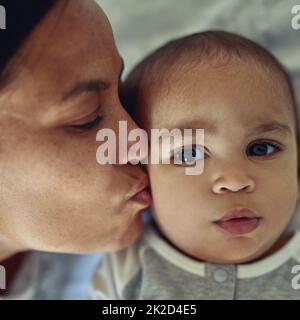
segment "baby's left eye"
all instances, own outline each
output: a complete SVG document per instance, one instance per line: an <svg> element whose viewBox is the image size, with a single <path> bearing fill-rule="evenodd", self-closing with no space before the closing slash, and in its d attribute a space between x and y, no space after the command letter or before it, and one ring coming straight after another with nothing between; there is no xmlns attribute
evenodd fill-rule
<svg viewBox="0 0 300 320"><path fill-rule="evenodd" d="M268 155L273 154L281 150L281 146L276 143L272 142L260 142L258 143L253 144L248 148L247 153L247 155L254 156L264 156Z"/></svg>

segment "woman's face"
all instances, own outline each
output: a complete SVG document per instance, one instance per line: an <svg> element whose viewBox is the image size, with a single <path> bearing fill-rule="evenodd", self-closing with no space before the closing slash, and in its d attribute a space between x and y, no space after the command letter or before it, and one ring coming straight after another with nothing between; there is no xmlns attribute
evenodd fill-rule
<svg viewBox="0 0 300 320"><path fill-rule="evenodd" d="M111 29L106 17L93 1L71 0L73 1L59 1L31 34L11 62L12 78L0 92L0 124L1 130L0 145L1 171L0 187L0 242L14 249L33 249L63 252L86 252L115 250L131 244L139 235L142 229L140 212L146 205L130 199L147 179L145 172L138 167L129 164L121 165L99 165L96 161L96 151L100 143L96 141L96 131L102 128L111 128L118 134L118 120L126 120L128 124L128 131L137 127L121 106L118 96L119 79L122 66L120 57L115 46Z"/></svg>

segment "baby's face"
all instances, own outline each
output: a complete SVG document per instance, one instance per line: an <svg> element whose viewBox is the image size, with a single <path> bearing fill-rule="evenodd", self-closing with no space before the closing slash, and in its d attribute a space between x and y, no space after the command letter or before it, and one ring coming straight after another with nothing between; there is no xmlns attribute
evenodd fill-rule
<svg viewBox="0 0 300 320"><path fill-rule="evenodd" d="M268 76L266 72L255 66L248 66L240 62L216 67L212 66L185 67L166 75L167 80L158 87L146 90L138 116L141 124L148 132L152 128L204 128L204 141L205 153L203 174L197 175L186 175L184 166L172 164L149 165L148 169L152 186L154 217L160 229L166 238L181 251L198 259L221 263L245 262L257 258L272 246L286 227L295 209L298 191L297 174L297 150L294 119L291 100L283 80L274 75ZM236 207L245 207L255 212L257 219L230 223L223 228L214 222L221 219L225 213ZM255 129L262 125L276 122L286 126L286 130L274 125L273 130L261 131Z"/></svg>

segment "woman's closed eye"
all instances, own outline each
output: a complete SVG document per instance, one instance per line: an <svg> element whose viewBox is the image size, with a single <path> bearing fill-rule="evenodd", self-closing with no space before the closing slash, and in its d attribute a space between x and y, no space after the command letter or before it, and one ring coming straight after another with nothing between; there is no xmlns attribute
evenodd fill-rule
<svg viewBox="0 0 300 320"><path fill-rule="evenodd" d="M99 124L102 119L102 117L98 115L93 120L86 122L84 122L76 124L69 125L70 128L81 131L86 131L90 130L94 128Z"/></svg>

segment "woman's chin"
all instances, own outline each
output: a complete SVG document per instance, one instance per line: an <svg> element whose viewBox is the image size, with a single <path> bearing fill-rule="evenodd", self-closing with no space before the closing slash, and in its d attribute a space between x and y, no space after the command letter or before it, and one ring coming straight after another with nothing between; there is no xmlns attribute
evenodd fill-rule
<svg viewBox="0 0 300 320"><path fill-rule="evenodd" d="M100 253L117 251L127 247L134 243L139 237L143 230L143 222L141 214L137 214L124 222L120 225L106 230L105 234L97 231L98 229L94 226L92 232L86 233L77 231L76 233L72 232L67 232L63 234L54 233L45 238L45 234L39 234L35 237L40 241L35 241L35 243L30 243L29 247L35 250L47 252L78 254ZM100 226L98 230L101 230Z"/></svg>
<svg viewBox="0 0 300 320"><path fill-rule="evenodd" d="M141 234L143 230L144 226L143 222L142 215L138 215L137 214L123 234L119 239L117 243L117 248L113 251L123 249L131 245L136 241L137 241Z"/></svg>

